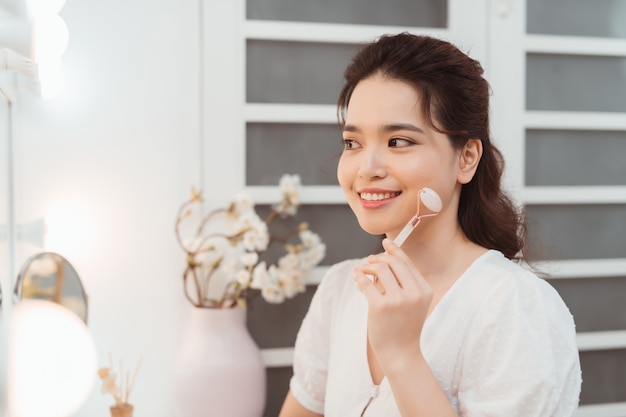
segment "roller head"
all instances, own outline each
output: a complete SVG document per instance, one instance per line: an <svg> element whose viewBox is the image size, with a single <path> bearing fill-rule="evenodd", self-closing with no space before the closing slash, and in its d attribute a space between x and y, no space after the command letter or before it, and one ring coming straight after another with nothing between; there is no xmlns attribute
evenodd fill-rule
<svg viewBox="0 0 626 417"><path fill-rule="evenodd" d="M424 206L431 211L437 213L442 210L442 201L438 194L434 190L430 188L424 187L419 193L419 197Z"/></svg>

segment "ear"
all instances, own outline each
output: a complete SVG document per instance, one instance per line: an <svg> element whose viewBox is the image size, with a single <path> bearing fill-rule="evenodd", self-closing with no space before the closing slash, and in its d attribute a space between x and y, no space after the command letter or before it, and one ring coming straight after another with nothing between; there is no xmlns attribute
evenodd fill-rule
<svg viewBox="0 0 626 417"><path fill-rule="evenodd" d="M470 138L461 150L459 156L459 170L457 178L458 182L462 184L467 184L472 180L477 168L483 152L482 141L476 138Z"/></svg>

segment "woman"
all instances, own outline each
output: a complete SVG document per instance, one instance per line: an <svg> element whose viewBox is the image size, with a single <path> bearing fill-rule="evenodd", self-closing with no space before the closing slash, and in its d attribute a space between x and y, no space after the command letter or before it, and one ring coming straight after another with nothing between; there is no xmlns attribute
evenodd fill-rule
<svg viewBox="0 0 626 417"><path fill-rule="evenodd" d="M364 259L345 261L331 267L319 286L299 332L295 348L293 377L280 417L324 416L328 417L373 416L437 417L456 416L573 416L582 384L573 318L554 288L513 261L524 257L525 221L501 188L502 156L491 142L489 130L489 87L480 64L445 41L405 33L385 36L363 48L349 64L338 103L344 148L338 167L338 180L360 225L367 233L384 235L383 252ZM400 248L392 242L418 208L418 194L425 186L436 191L443 203L440 213L423 219Z"/></svg>

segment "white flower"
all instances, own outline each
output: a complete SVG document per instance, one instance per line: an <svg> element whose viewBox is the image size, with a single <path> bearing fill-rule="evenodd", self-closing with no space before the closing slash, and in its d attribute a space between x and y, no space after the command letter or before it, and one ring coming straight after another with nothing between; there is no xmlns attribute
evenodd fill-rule
<svg viewBox="0 0 626 417"><path fill-rule="evenodd" d="M300 292L304 291L304 285L301 285L300 275L301 275L299 271L295 269L283 269L285 270L280 270L278 280L283 293L287 298L292 298Z"/></svg>
<svg viewBox="0 0 626 417"><path fill-rule="evenodd" d="M252 276L251 288L256 289L262 289L265 283L269 280L269 276L265 262L261 262L255 267L253 271Z"/></svg>
<svg viewBox="0 0 626 417"><path fill-rule="evenodd" d="M306 229L299 232L299 237L301 241L305 247L311 247L316 245L320 243L321 242L321 238L315 233L307 229Z"/></svg>
<svg viewBox="0 0 626 417"><path fill-rule="evenodd" d="M255 212L250 212L244 214L238 218L235 224L235 233L243 233L243 237L242 242L245 249L250 252L255 251L265 251L269 242L269 235L267 225Z"/></svg>
<svg viewBox="0 0 626 417"><path fill-rule="evenodd" d="M274 282L270 282L262 288L261 293L263 297L267 302L275 304L281 303L285 300L285 296L281 290L278 284Z"/></svg>
<svg viewBox="0 0 626 417"><path fill-rule="evenodd" d="M292 298L296 296L297 294L302 293L306 291L306 287L301 279L298 279L300 278L292 280L289 284L289 286L284 288L285 293L288 298Z"/></svg>
<svg viewBox="0 0 626 417"><path fill-rule="evenodd" d="M250 211L243 213L239 214L235 221L233 225L233 233L239 233L247 231L248 229L255 228L257 224L261 223L265 224L260 218L256 212L252 211Z"/></svg>
<svg viewBox="0 0 626 417"><path fill-rule="evenodd" d="M206 239L202 247L213 250L222 254L228 251L230 245L227 239L223 237L213 237Z"/></svg>
<svg viewBox="0 0 626 417"><path fill-rule="evenodd" d="M200 238L195 238L193 239L189 239L182 242L183 249L189 252L193 252L194 251L198 248L202 241L202 239Z"/></svg>
<svg viewBox="0 0 626 417"><path fill-rule="evenodd" d="M296 174L291 175L289 174L284 174L279 181L279 187L281 191L285 194L297 193L299 188L300 188L301 184L300 176Z"/></svg>
<svg viewBox="0 0 626 417"><path fill-rule="evenodd" d="M282 216L294 216L300 203L299 188L301 187L301 183L299 175L294 175L284 174L280 180L279 185L282 195L282 200L273 206L274 210Z"/></svg>
<svg viewBox="0 0 626 417"><path fill-rule="evenodd" d="M199 265L205 268L215 268L224 256L226 252L225 253L224 239L212 238L205 241L195 239L188 249L195 253L193 260Z"/></svg>
<svg viewBox="0 0 626 417"><path fill-rule="evenodd" d="M307 271L311 269L317 265L324 257L326 248L324 244L320 243L320 244L314 246L306 249L299 253L299 261L302 269Z"/></svg>
<svg viewBox="0 0 626 417"><path fill-rule="evenodd" d="M217 306L216 300L207 294L210 282L214 277L221 283L224 279L229 284L224 306L246 301L248 288L259 290L264 299L272 303L279 303L306 290L303 277L320 262L325 253L325 246L318 235L308 230L305 222L281 236L270 234L269 225L283 217L295 215L300 204L300 176L284 174L279 181L281 200L272 206L272 211L265 220L260 218L249 195L239 194L226 209L216 209L203 216L195 216L202 222L195 228L180 228L182 220L190 221L191 205L202 201L200 193L194 193L191 199L182 206L176 224L177 239L186 252L185 294L193 304L199 307ZM260 260L271 242L281 246L284 252L275 264L270 265ZM181 235L183 230L195 230L195 238L184 242ZM299 243L287 242L298 231ZM188 279L192 273L194 279Z"/></svg>
<svg viewBox="0 0 626 417"><path fill-rule="evenodd" d="M115 396L120 394L120 388L116 384L116 373L110 373L102 378L102 384L101 393L107 393L111 394Z"/></svg>
<svg viewBox="0 0 626 417"><path fill-rule="evenodd" d="M248 251L262 251L266 250L269 243L269 235L266 223L260 223L254 226L256 227L250 229L244 233L243 238L243 244L244 248Z"/></svg>
<svg viewBox="0 0 626 417"><path fill-rule="evenodd" d="M254 211L254 204L250 196L243 194L239 194L235 200L234 205L235 213L239 216Z"/></svg>
<svg viewBox="0 0 626 417"><path fill-rule="evenodd" d="M250 273L247 269L243 269L238 271L235 273L235 279L240 285L244 287L248 287L251 281L251 277Z"/></svg>
<svg viewBox="0 0 626 417"><path fill-rule="evenodd" d="M245 252L240 258L242 264L247 267L253 266L258 262L259 256L257 252Z"/></svg>
<svg viewBox="0 0 626 417"><path fill-rule="evenodd" d="M224 273L228 275L234 275L239 268L239 263L237 258L232 252L223 258L220 264L220 268Z"/></svg>
<svg viewBox="0 0 626 417"><path fill-rule="evenodd" d="M297 267L299 263L299 258L296 254L292 253L287 253L287 254L281 257L278 261L278 266L282 269L290 269L297 268Z"/></svg>
<svg viewBox="0 0 626 417"><path fill-rule="evenodd" d="M212 264L225 255L228 245L223 238L206 238L204 239L195 239L189 242L188 250L195 255L194 259L198 263L205 265Z"/></svg>

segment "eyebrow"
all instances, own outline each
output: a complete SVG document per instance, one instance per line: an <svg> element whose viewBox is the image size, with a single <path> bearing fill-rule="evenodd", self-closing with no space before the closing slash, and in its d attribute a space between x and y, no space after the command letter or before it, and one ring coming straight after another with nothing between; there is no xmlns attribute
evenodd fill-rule
<svg viewBox="0 0 626 417"><path fill-rule="evenodd" d="M425 134L425 131L421 128L412 124L408 123L392 123L394 124L389 124L382 126L381 130L385 132L393 132L401 130L406 130L413 131L419 133ZM354 125L349 124L345 124L342 131L349 132L360 133L361 129Z"/></svg>

